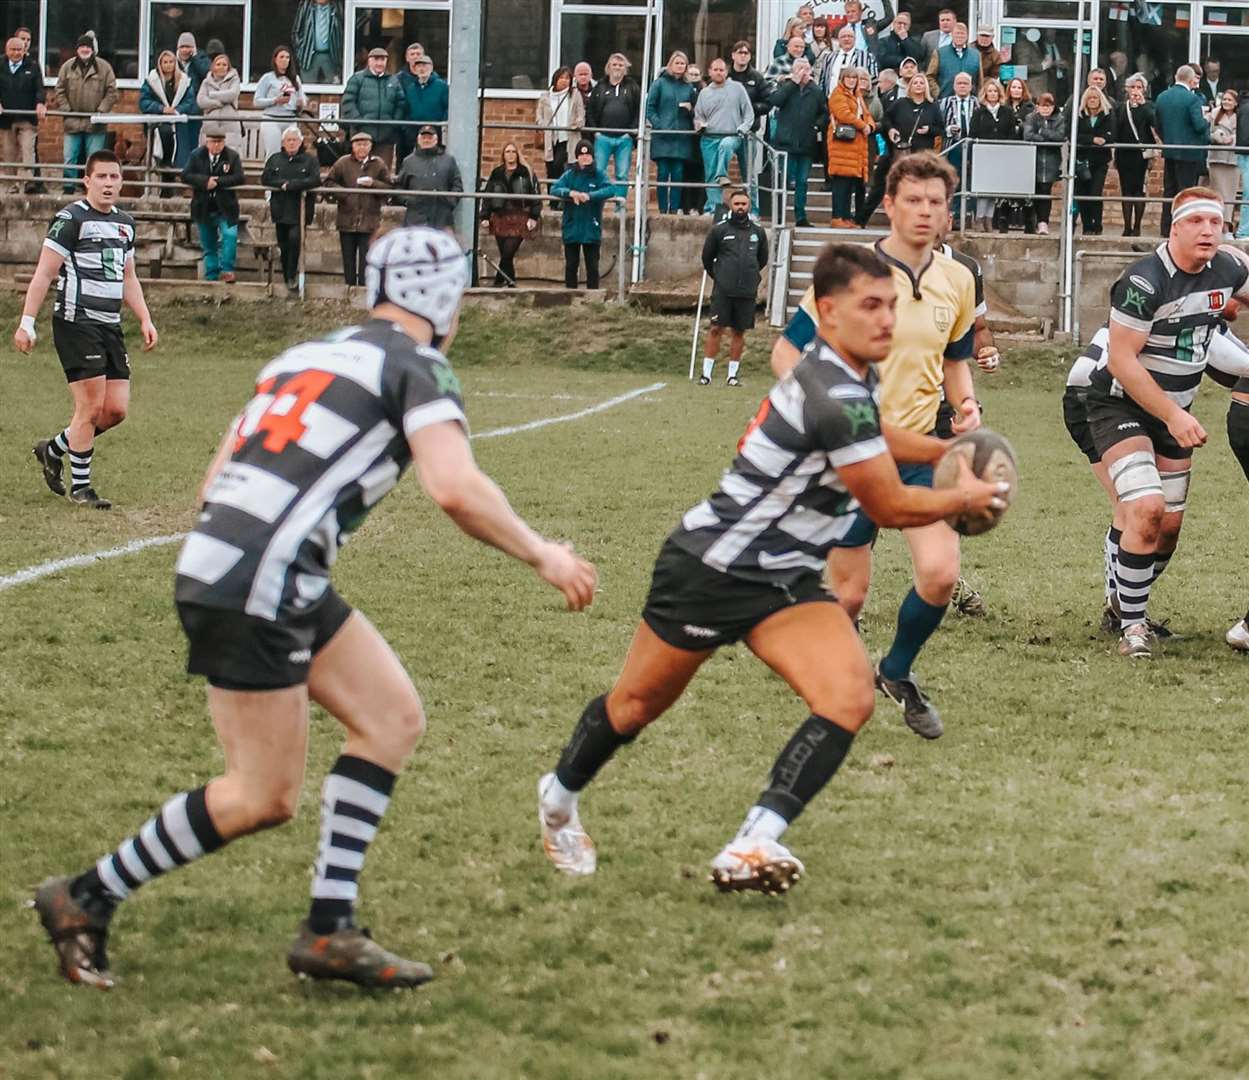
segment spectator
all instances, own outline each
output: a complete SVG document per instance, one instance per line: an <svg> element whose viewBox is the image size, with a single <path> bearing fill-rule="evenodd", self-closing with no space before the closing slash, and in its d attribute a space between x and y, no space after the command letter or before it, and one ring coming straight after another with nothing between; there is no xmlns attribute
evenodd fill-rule
<svg viewBox="0 0 1249 1080"><path fill-rule="evenodd" d="M1013 111L1020 126L1022 136L1022 126L1035 107L1030 90L1026 81L1018 77L1013 77L1006 86L1006 101Z"/></svg>
<svg viewBox="0 0 1249 1080"><path fill-rule="evenodd" d="M776 110L773 146L788 153L787 188L791 183L795 191L795 216L797 226L810 227L806 215L807 186L814 140L821 139L829 123L828 102L814 81L810 63L801 57L794 62L789 77L771 93L770 102Z"/></svg>
<svg viewBox="0 0 1249 1080"><path fill-rule="evenodd" d="M683 213L691 215L702 215L706 199L704 188L687 186L680 189L680 208ZM701 139L696 137L689 140L689 154L687 158L684 172L687 177L701 177L704 169L701 147ZM694 91L696 96L700 94L705 85L699 67L693 63L689 63L686 70L686 82Z"/></svg>
<svg viewBox="0 0 1249 1080"><path fill-rule="evenodd" d="M751 65L752 51L748 42L740 40L733 45L728 75L729 79L740 84L747 90L755 115L752 131L759 132L770 109L768 102L769 91L765 76ZM744 185L748 187L752 198L752 209L757 215L759 208L757 175L762 164L759 158L759 152L750 138L743 138L737 156L738 167Z"/></svg>
<svg viewBox="0 0 1249 1080"><path fill-rule="evenodd" d="M940 106L944 127L945 146L953 147L945 155L950 164L961 177L964 150L963 141L970 136L971 121L977 101L972 96L972 76L964 70L953 79L953 94L941 100ZM959 217L963 196L960 192L953 199L953 213Z"/></svg>
<svg viewBox="0 0 1249 1080"><path fill-rule="evenodd" d="M397 79L386 74L388 52L379 46L370 50L366 60L366 67L352 75L345 86L341 101L341 118L350 121L375 121L371 123L352 123L351 132L368 131L373 141L373 152L384 161L389 169L393 163L399 131L393 123L406 117L406 99Z"/></svg>
<svg viewBox="0 0 1249 1080"><path fill-rule="evenodd" d="M416 150L405 159L395 181L395 186L401 190L459 192L464 190L461 174L456 160L439 141L438 129L427 123L418 129ZM458 200L440 195L415 195L403 198L406 207L404 225L422 225L451 230Z"/></svg>
<svg viewBox="0 0 1249 1080"><path fill-rule="evenodd" d="M919 150L935 150L943 132L943 124L940 109L931 101L930 88L926 76L915 72L907 85L907 96L896 99L885 112L884 122L886 137L893 156L902 156Z"/></svg>
<svg viewBox="0 0 1249 1080"><path fill-rule="evenodd" d="M684 178L684 169L694 126L694 107L698 95L684 80L689 60L683 52L675 51L648 91L646 106L647 125L660 133L651 135L650 156L656 163L658 213L676 213L680 207L680 188L671 188L671 182L681 183ZM690 132L690 135L666 133L672 131ZM753 109L749 113L753 121Z"/></svg>
<svg viewBox="0 0 1249 1080"><path fill-rule="evenodd" d="M1237 150L1237 159L1241 182L1241 202L1239 223L1235 235L1235 239L1249 239L1249 150ZM1242 97L1237 114L1237 147L1249 147L1249 93Z"/></svg>
<svg viewBox="0 0 1249 1080"><path fill-rule="evenodd" d="M303 136L297 125L291 125L281 132L280 149L266 160L261 179L263 185L270 189L269 208L279 247L284 285L291 292L298 290L301 224L311 224L315 201L306 194L320 184L320 168L316 159L305 150Z"/></svg>
<svg viewBox="0 0 1249 1080"><path fill-rule="evenodd" d="M956 76L961 73L967 73L972 82L972 92L976 89L980 76L980 53L967 45L967 27L962 23L956 23L953 30L951 44L942 47L930 58L928 72L933 94L935 98L946 98L954 92L953 85Z"/></svg>
<svg viewBox="0 0 1249 1080"><path fill-rule="evenodd" d="M1164 173L1163 194L1166 200L1162 207L1161 236L1169 237L1171 221L1170 200L1181 190L1198 184L1204 169L1206 152L1199 147L1209 142L1209 127L1202 109L1202 98L1196 91L1199 77L1191 66L1183 65L1176 70L1175 83L1158 97L1155 103L1157 129L1163 143Z"/></svg>
<svg viewBox="0 0 1249 1080"><path fill-rule="evenodd" d="M74 57L64 63L59 70L54 92L54 102L57 110L84 114L109 113L117 100L116 78L110 64L97 56L92 34L83 34L78 40ZM105 148L107 129L104 124L94 124L85 116L64 118L63 160L66 167L64 173L64 192L74 193L76 179L81 173L80 165L94 152Z"/></svg>
<svg viewBox="0 0 1249 1080"><path fill-rule="evenodd" d="M772 95L783 83L789 79L796 61L805 57L806 49L805 39L798 33L794 33L790 37L785 50L782 54L774 59L767 69L766 76L768 87L769 102Z"/></svg>
<svg viewBox="0 0 1249 1080"><path fill-rule="evenodd" d="M422 51L409 66L398 75L398 81L405 97L407 120L437 125L440 135L440 141L445 142L444 127L448 119L449 101L449 90L447 82L433 71L433 59ZM414 140L410 141L413 128L405 128L403 141L405 149L414 144Z"/></svg>
<svg viewBox="0 0 1249 1080"><path fill-rule="evenodd" d="M592 68L588 62L582 61L573 68L573 83L582 99L582 108L583 114L588 110L590 98L595 85L592 75Z"/></svg>
<svg viewBox="0 0 1249 1080"><path fill-rule="evenodd" d="M860 50L865 54L874 55L874 48L877 40L874 33L869 34L863 18L863 8L861 0L845 0L844 9L844 20L837 29L839 35L842 28L849 28L854 35L854 48Z"/></svg>
<svg viewBox="0 0 1249 1080"><path fill-rule="evenodd" d="M244 183L243 167L238 153L228 147L225 129L209 119L204 126L205 144L192 152L182 173L183 182L193 188L190 212L191 218L197 225L204 258L204 279L234 283L239 217L238 197L232 189Z"/></svg>
<svg viewBox="0 0 1249 1080"><path fill-rule="evenodd" d="M541 214L541 201L536 198L526 201L511 199L482 200L480 216L486 230L495 237L500 258L493 286L514 288L516 284L515 256L526 236L538 226ZM538 192L537 182L515 142L510 141L503 146L500 164L492 171L485 187L487 193L537 196Z"/></svg>
<svg viewBox="0 0 1249 1080"><path fill-rule="evenodd" d="M286 127L309 105L299 74L298 63L290 46L280 44L274 51L271 58L271 69L263 74L256 86L252 107L261 109L265 117L286 119L286 125L274 119L261 123L261 137L262 151L266 161L283 148Z"/></svg>
<svg viewBox="0 0 1249 1080"><path fill-rule="evenodd" d="M834 49L835 43L830 33L830 27L828 19L823 16L819 16L814 19L811 28L811 39L809 43L809 49L815 58L812 62L818 71L820 58Z"/></svg>
<svg viewBox="0 0 1249 1080"><path fill-rule="evenodd" d="M938 53L940 49L953 43L953 33L957 20L957 14L953 9L943 8L938 12L938 28L924 33L921 40L924 52L919 62L924 66Z"/></svg>
<svg viewBox="0 0 1249 1080"><path fill-rule="evenodd" d="M1114 141L1114 122L1110 103L1103 93L1095 87L1087 87L1082 97L1077 122L1074 194L1082 228L1082 234L1086 236L1102 235L1102 195L1111 155L1108 144Z"/></svg>
<svg viewBox="0 0 1249 1080"><path fill-rule="evenodd" d="M1045 91L1037 99L1036 108L1024 123L1024 140L1039 143L1036 153L1036 198L1031 205L1031 212L1025 211L1025 231L1048 234L1053 184L1062 176L1062 146L1067 140L1067 123L1061 111L1056 108L1054 94Z"/></svg>
<svg viewBox="0 0 1249 1080"><path fill-rule="evenodd" d="M709 385L719 351L723 331L726 326L731 334L726 386L740 387L739 369L744 349L745 333L754 327L761 273L768 260L767 234L750 216L750 195L745 189L732 191L727 218L713 225L705 239L701 257L705 272L714 282L710 305L710 326L705 347L700 385Z"/></svg>
<svg viewBox="0 0 1249 1080"><path fill-rule="evenodd" d="M390 188L391 180L386 164L372 153L372 136L366 131L359 131L351 137L351 152L339 158L330 169L325 179L326 187L349 189L360 194L338 194L330 197L337 205L336 227L339 233L345 283L349 286L364 285L367 247L372 234L380 227L382 198L368 192Z"/></svg>
<svg viewBox="0 0 1249 1080"><path fill-rule="evenodd" d="M864 101L874 122L875 127L879 129L883 120L883 108L879 96L873 91L871 74L864 68L857 68L856 72L857 76L857 91ZM874 154L874 138L869 138L869 160Z"/></svg>
<svg viewBox="0 0 1249 1080"><path fill-rule="evenodd" d="M7 63L0 65L0 161L23 163L16 172L24 179L27 191L32 187L33 179L31 168L35 162L37 124L45 118L46 110L42 74L37 66L27 55L21 40L15 36L6 41L5 51ZM22 189L19 183L4 186L15 192Z"/></svg>
<svg viewBox="0 0 1249 1080"><path fill-rule="evenodd" d="M970 129L971 138L981 140L1008 141L1019 139L1020 135L1018 120L1014 112L1005 102L1003 89L998 79L990 79L982 85L979 96L979 107L973 112ZM1009 219L1004 208L992 197L978 196L976 202L976 216L982 229L987 232L994 228L1003 233L1009 230Z"/></svg>
<svg viewBox="0 0 1249 1080"><path fill-rule="evenodd" d="M23 50L23 56L29 56L33 38L31 30L24 26L20 26L14 31L12 36L21 41Z"/></svg>
<svg viewBox="0 0 1249 1080"><path fill-rule="evenodd" d="M536 122L543 129L544 157L548 180L554 180L563 174L567 166L569 145L585 125L584 98L572 85L572 69L563 65L552 74L549 91L540 97L537 106Z"/></svg>
<svg viewBox="0 0 1249 1080"><path fill-rule="evenodd" d="M602 206L613 194L613 188L605 174L595 166L595 149L584 138L576 144L575 162L551 188L551 194L563 199L562 234L565 253L565 287L573 290L577 288L580 263L584 255L587 290L596 290L599 286L599 256L602 234Z"/></svg>
<svg viewBox="0 0 1249 1080"><path fill-rule="evenodd" d="M608 161L614 161L615 195L620 198L626 197L633 149L633 140L639 121L641 101L640 86L627 74L630 64L622 53L613 53L605 65L605 77L593 88L586 113L587 127L600 130L594 134L595 167L606 176Z"/></svg>
<svg viewBox="0 0 1249 1080"><path fill-rule="evenodd" d="M297 55L298 66L310 84L336 84L341 80L344 36L344 20L341 0L300 0L292 30L292 39Z"/></svg>
<svg viewBox="0 0 1249 1080"><path fill-rule="evenodd" d="M1211 149L1207 158L1210 186L1219 193L1224 202L1225 238L1231 239L1233 211L1236 200L1238 180L1238 168L1235 150L1239 96L1235 90L1226 88L1221 91L1218 101L1218 106L1210 111L1209 121Z"/></svg>
<svg viewBox="0 0 1249 1080"><path fill-rule="evenodd" d="M862 209L864 202L864 187L868 173L868 139L876 129L862 95L858 92L859 68L846 67L841 70L839 83L828 99L827 173L832 184L832 228L856 228L852 203Z"/></svg>
<svg viewBox="0 0 1249 1080"><path fill-rule="evenodd" d="M189 81L189 91L188 116L200 116L200 111L197 100L199 88L211 68L211 60L207 53L198 48L194 35L190 32L182 32L177 39L176 56L179 70L187 76ZM174 166L180 171L184 168L192 150L201 143L202 120L187 120L182 126L177 142Z"/></svg>
<svg viewBox="0 0 1249 1080"><path fill-rule="evenodd" d="M1146 203L1127 200L1144 197L1148 162L1159 153L1152 145L1157 141L1154 107L1147 99L1148 85L1143 75L1135 74L1124 82L1125 101L1116 109L1115 139L1117 143L1146 144L1150 149L1120 146L1113 153L1123 201L1124 236L1139 236Z"/></svg>
<svg viewBox="0 0 1249 1080"><path fill-rule="evenodd" d="M796 36L801 38L803 42L802 50L799 55L803 55L810 61L814 62L814 54L808 47L807 25L801 17L796 15L787 20L781 36L774 44L773 56L774 60L779 59L788 54L793 58L793 53L790 46L791 40ZM788 75L788 69L783 75Z"/></svg>
<svg viewBox="0 0 1249 1080"><path fill-rule="evenodd" d="M905 92L905 88L899 84L897 72L891 69L884 69L878 74L876 99L878 103L883 117L884 111Z"/></svg>
<svg viewBox="0 0 1249 1080"><path fill-rule="evenodd" d="M747 92L741 84L727 79L727 66L723 59L717 58L708 66L712 82L698 95L693 114L693 128L701 133L702 173L707 186L704 212L713 213L722 201L718 185L720 178L728 175L729 164L741 146L742 137L753 125L755 113Z"/></svg>
<svg viewBox="0 0 1249 1080"><path fill-rule="evenodd" d="M1107 59L1106 72L1108 81L1107 94L1116 100L1125 100L1126 91L1125 82L1128 72L1128 56L1121 51L1111 51Z"/></svg>
<svg viewBox="0 0 1249 1080"><path fill-rule="evenodd" d="M924 61L925 51L922 41L911 36L912 17L909 11L899 11L894 17L890 29L877 37L876 61L881 69L892 69L900 72L901 63L908 58L914 60L917 65Z"/></svg>
<svg viewBox="0 0 1249 1080"><path fill-rule="evenodd" d="M1198 87L1198 91L1208 106L1213 104L1219 100L1222 93L1226 88L1225 84L1220 82L1221 74L1221 61L1209 56L1202 66L1203 74Z"/></svg>
<svg viewBox="0 0 1249 1080"><path fill-rule="evenodd" d="M999 79L1002 65L1001 54L993 40L992 28L987 25L978 26L975 47L980 59L979 76L979 85L990 79Z"/></svg>
<svg viewBox="0 0 1249 1080"><path fill-rule="evenodd" d="M197 96L197 102L205 118L205 123L210 124L225 132L228 146L237 153L244 148L243 125L239 118L238 103L241 90L241 80L237 71L231 66L228 56L221 51L213 55L210 71L200 86Z"/></svg>
<svg viewBox="0 0 1249 1080"><path fill-rule="evenodd" d="M848 68L854 69L866 68L874 79L876 71L875 61L867 51L854 46L854 31L849 25L843 25L837 32L837 48L825 55L822 59L827 62L815 66L815 77L822 92L828 97L840 86L841 73Z"/></svg>
<svg viewBox="0 0 1249 1080"><path fill-rule="evenodd" d="M165 49L158 56L156 65L140 88L139 103L141 112L148 115L190 115L194 104L189 75L179 69L175 53ZM163 123L150 128L153 151L151 157L159 172L178 171L179 143L188 137L181 124ZM163 185L157 189L161 197L173 193Z"/></svg>

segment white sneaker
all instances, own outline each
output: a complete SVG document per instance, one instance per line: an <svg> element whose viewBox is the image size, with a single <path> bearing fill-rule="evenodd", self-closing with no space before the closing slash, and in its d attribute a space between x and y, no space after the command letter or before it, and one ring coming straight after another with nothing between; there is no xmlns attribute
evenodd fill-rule
<svg viewBox="0 0 1249 1080"><path fill-rule="evenodd" d="M1249 617L1240 621L1230 628L1225 637L1227 644L1236 651L1249 652Z"/></svg>
<svg viewBox="0 0 1249 1080"><path fill-rule="evenodd" d="M570 875L579 876L592 875L596 869L596 852L593 842L582 828L576 806L569 815L560 810L546 807L543 798L543 792L554 777L553 772L543 776L538 782L539 804L539 820L544 851L557 870Z"/></svg>
<svg viewBox="0 0 1249 1080"><path fill-rule="evenodd" d="M801 861L778 841L769 838L743 837L732 841L712 860L710 880L722 891L760 891L770 895L780 895L787 892L801 877L805 869Z"/></svg>

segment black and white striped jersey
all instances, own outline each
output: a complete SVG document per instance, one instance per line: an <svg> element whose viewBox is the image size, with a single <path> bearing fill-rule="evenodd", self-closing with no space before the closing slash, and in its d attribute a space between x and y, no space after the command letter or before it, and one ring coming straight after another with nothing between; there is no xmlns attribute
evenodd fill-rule
<svg viewBox="0 0 1249 1080"><path fill-rule="evenodd" d="M255 395L236 422L234 452L210 487L199 521L183 545L177 564L176 598L180 602L238 611L272 621L312 609L324 596L338 549L382 497L392 489L412 459L406 437L431 424L453 420L467 427L457 378L441 353L415 343L388 320L371 320L320 340L295 346L268 364L259 374Z"/></svg>
<svg viewBox="0 0 1249 1080"><path fill-rule="evenodd" d="M1092 376L1099 364L1104 362L1108 348L1109 332L1108 327L1104 326L1098 330L1073 363L1066 380L1066 386L1086 390L1090 385Z"/></svg>
<svg viewBox="0 0 1249 1080"><path fill-rule="evenodd" d="M963 252L953 248L949 243L943 243L940 249L946 255L963 265L972 274L975 285L975 317L979 318L987 315L987 308L984 279L982 270L977 260Z"/></svg>
<svg viewBox="0 0 1249 1080"><path fill-rule="evenodd" d="M1147 343L1137 358L1161 389L1177 404L1187 409L1195 398L1207 360L1207 353L1212 336L1218 331L1224 306L1232 297L1242 291L1249 276L1249 269L1241 260L1224 251L1218 251L1208 264L1192 275L1176 267L1164 242L1150 255L1130 265L1112 288L1110 321L1148 335ZM1092 376L1090 393L1119 398L1129 397L1108 369L1108 358L1103 358Z"/></svg>
<svg viewBox="0 0 1249 1080"><path fill-rule="evenodd" d="M53 316L68 322L120 324L126 264L134 260L135 224L132 217L114 206L107 213L96 210L83 198L59 210L50 225L43 245L64 258L58 280Z"/></svg>
<svg viewBox="0 0 1249 1080"><path fill-rule="evenodd" d="M775 384L738 444L736 457L723 476L717 492L688 511L669 539L711 568L742 578L785 586L810 573L822 573L827 552L853 525L858 504L841 482L837 469L887 453L877 401L878 378L873 367L863 379L819 337L807 346L799 362L785 378Z"/></svg>

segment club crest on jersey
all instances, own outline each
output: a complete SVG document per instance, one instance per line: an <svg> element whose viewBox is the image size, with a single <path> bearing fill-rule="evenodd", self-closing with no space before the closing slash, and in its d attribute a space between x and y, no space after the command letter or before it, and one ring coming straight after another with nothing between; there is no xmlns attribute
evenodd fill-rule
<svg viewBox="0 0 1249 1080"><path fill-rule="evenodd" d="M949 330L953 322L953 312L951 308L947 306L936 306L933 310L933 318L937 329L943 333Z"/></svg>
<svg viewBox="0 0 1249 1080"><path fill-rule="evenodd" d="M1220 310L1225 306L1226 302L1224 291L1219 290L1209 292L1209 306L1210 310Z"/></svg>

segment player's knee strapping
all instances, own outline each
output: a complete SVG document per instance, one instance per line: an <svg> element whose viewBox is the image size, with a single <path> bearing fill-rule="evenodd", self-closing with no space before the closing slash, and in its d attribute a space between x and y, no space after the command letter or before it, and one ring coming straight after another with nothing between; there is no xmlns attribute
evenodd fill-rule
<svg viewBox="0 0 1249 1080"><path fill-rule="evenodd" d="M1159 471L1159 476L1165 504L1165 512L1170 513L1177 513L1185 510L1191 477L1191 470L1181 471Z"/></svg>
<svg viewBox="0 0 1249 1080"><path fill-rule="evenodd" d="M1227 415L1227 431L1229 444L1247 479L1249 479L1249 404L1233 400Z"/></svg>
<svg viewBox="0 0 1249 1080"><path fill-rule="evenodd" d="M590 701L583 712L569 742L564 749L555 770L557 779L568 791L577 792L584 788L619 747L633 741L636 735L620 735L610 724L606 704L606 694Z"/></svg>
<svg viewBox="0 0 1249 1080"><path fill-rule="evenodd" d="M1136 451L1126 455L1109 466L1108 473L1120 502L1128 502L1152 496L1164 496L1161 477L1153 456L1147 451Z"/></svg>
<svg viewBox="0 0 1249 1080"><path fill-rule="evenodd" d="M768 787L757 800L757 805L773 811L791 823L837 771L853 743L855 734L823 717L812 714L795 733L776 760Z"/></svg>

